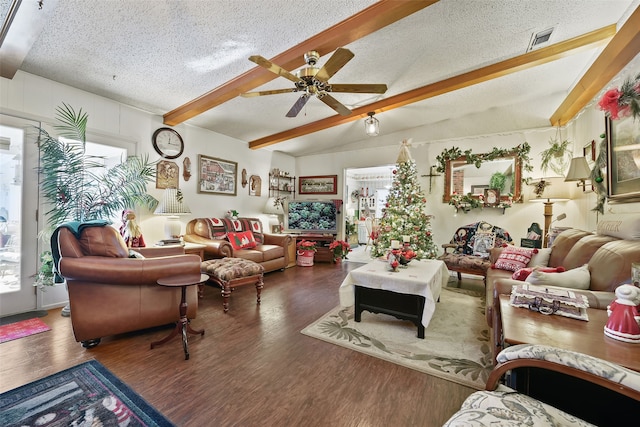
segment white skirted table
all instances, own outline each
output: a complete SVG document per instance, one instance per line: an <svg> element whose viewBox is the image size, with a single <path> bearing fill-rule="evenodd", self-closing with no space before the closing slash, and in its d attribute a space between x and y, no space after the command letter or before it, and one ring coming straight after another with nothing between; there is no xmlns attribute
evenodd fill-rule
<svg viewBox="0 0 640 427"><path fill-rule="evenodd" d="M344 307L354 306L355 321L359 323L363 309L371 312L389 314L397 318L411 321L418 327L418 338L424 338L424 330L428 325L435 311L436 303L439 299L441 290L448 282L449 272L444 262L437 260L414 260L405 268L399 268L397 272L391 271L388 263L376 260L350 272L343 281L339 290L340 304Z"/></svg>

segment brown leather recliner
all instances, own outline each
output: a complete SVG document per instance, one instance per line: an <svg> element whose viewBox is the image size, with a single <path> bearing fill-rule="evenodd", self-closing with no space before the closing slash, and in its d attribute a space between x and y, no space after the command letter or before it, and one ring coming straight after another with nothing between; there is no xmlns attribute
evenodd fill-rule
<svg viewBox="0 0 640 427"><path fill-rule="evenodd" d="M117 230L109 225L83 228L78 239L70 229L62 227L57 230L57 244L60 256L57 266L60 275L66 280L69 296L72 323L75 339L87 348L97 345L102 337L168 324L178 320L182 289L159 286L156 282L159 278L181 274L199 274L201 262L198 255L184 255L184 248L136 248L145 258L129 258L129 251ZM197 286L188 286L187 290L188 318L195 319L198 305Z"/></svg>

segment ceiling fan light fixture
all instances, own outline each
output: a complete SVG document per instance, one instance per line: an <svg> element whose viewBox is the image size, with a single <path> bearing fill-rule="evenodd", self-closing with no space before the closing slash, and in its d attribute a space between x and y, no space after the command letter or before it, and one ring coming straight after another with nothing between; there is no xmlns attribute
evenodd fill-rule
<svg viewBox="0 0 640 427"><path fill-rule="evenodd" d="M365 119L365 131L368 136L377 136L379 133L379 120L374 117L375 113L376 112L368 112L367 114L369 117Z"/></svg>

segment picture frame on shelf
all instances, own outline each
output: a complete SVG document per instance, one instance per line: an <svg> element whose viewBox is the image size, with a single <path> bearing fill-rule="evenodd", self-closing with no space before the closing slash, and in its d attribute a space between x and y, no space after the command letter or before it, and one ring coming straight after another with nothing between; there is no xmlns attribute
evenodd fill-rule
<svg viewBox="0 0 640 427"><path fill-rule="evenodd" d="M204 155L198 155L199 176L198 193L237 196L237 162L211 157Z"/></svg>
<svg viewBox="0 0 640 427"><path fill-rule="evenodd" d="M325 175L323 176L300 176L298 182L298 194L337 194L337 175Z"/></svg>
<svg viewBox="0 0 640 427"><path fill-rule="evenodd" d="M484 205L488 207L495 207L499 205L500 203L500 193L499 189L491 188L486 188L484 191Z"/></svg>
<svg viewBox="0 0 640 427"><path fill-rule="evenodd" d="M606 121L607 159L607 195L610 203L627 203L640 201L640 148L635 141L640 140L640 129L632 116L617 120L612 120L607 116Z"/></svg>

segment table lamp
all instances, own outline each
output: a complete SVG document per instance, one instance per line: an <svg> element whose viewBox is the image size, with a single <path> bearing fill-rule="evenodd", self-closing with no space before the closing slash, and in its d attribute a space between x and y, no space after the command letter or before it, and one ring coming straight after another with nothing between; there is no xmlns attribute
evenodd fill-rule
<svg viewBox="0 0 640 427"><path fill-rule="evenodd" d="M284 215L284 211L283 206L284 200L280 198L273 197L269 197L265 205L264 209L264 213L268 214L273 219L269 221L271 226L272 226L281 224L280 215Z"/></svg>
<svg viewBox="0 0 640 427"><path fill-rule="evenodd" d="M166 239L175 239L179 238L181 229L181 224L179 221L179 216L184 215L191 214L191 211L184 201L183 194L181 190L174 188L166 188L161 201L153 214L167 216L164 229Z"/></svg>
<svg viewBox="0 0 640 427"><path fill-rule="evenodd" d="M544 234L543 247L547 247L548 241L548 233L552 222L553 214L553 204L556 202L565 202L570 200L569 189L567 184L565 184L564 177L551 177L549 178L542 178L538 181L533 183L533 197L528 201L533 202L540 202L544 203L544 216L545 220L543 232Z"/></svg>

